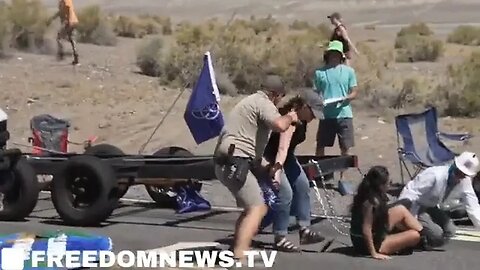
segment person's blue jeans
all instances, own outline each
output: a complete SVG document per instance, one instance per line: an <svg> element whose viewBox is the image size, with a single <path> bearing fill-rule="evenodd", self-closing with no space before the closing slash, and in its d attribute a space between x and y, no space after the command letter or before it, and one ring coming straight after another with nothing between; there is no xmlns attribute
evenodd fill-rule
<svg viewBox="0 0 480 270"><path fill-rule="evenodd" d="M282 173L282 177L277 196L277 200L272 207L274 212L273 223L273 231L275 235L287 235L291 211L295 214L299 227L306 227L310 226L311 205L310 204L310 188L308 178L303 169L294 155L288 155L284 165L284 170Z"/></svg>

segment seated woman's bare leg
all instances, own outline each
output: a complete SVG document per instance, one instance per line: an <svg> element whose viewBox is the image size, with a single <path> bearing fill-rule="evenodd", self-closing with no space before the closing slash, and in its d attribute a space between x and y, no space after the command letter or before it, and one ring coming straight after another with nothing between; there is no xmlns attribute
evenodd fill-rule
<svg viewBox="0 0 480 270"><path fill-rule="evenodd" d="M389 222L389 229L392 230L395 228L397 228L403 231L411 229L416 231L420 232L423 228L419 221L413 216L407 208L402 205L398 205L393 207L388 210Z"/></svg>
<svg viewBox="0 0 480 270"><path fill-rule="evenodd" d="M388 235L384 240L381 245L379 250L380 254L391 255L401 251L415 246L419 243L420 239L420 233L415 230L410 230L399 233Z"/></svg>

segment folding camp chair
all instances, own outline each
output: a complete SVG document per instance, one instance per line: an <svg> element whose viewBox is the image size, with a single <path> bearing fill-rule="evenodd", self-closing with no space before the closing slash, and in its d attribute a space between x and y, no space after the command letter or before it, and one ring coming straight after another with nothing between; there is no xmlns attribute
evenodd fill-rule
<svg viewBox="0 0 480 270"><path fill-rule="evenodd" d="M457 154L448 148L441 140L442 138L454 141L461 141L465 142L473 136L466 134L450 134L439 131L437 123L437 112L435 107L431 107L420 113L416 113L399 115L395 118L395 122L397 131L397 139L400 168L400 172L402 180L402 184L404 184L404 170L406 170L411 180L424 169L429 167L442 165L451 162ZM407 167L407 161L411 163L414 167L413 172ZM401 145L400 136L402 139L403 145Z"/></svg>

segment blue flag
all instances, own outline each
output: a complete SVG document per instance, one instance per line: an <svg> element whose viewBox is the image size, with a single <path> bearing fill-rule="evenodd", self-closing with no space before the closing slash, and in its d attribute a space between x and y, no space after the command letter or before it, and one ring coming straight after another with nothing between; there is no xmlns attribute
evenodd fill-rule
<svg viewBox="0 0 480 270"><path fill-rule="evenodd" d="M202 70L198 79L194 87L185 111L184 118L189 129L193 137L197 144L200 144L213 138L219 135L224 125L224 118L219 106L220 96L217 86L210 53L206 52L204 57Z"/></svg>

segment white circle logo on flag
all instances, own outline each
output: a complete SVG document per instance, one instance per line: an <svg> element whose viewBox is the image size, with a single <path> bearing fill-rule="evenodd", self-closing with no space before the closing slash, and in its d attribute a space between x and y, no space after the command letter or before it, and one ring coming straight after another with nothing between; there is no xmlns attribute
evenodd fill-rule
<svg viewBox="0 0 480 270"><path fill-rule="evenodd" d="M212 103L200 109L196 109L191 112L192 116L197 119L208 120L214 120L218 117L220 113L220 109L218 104L216 103Z"/></svg>

